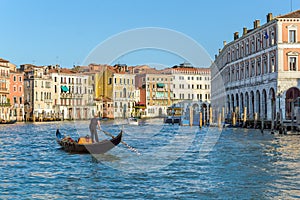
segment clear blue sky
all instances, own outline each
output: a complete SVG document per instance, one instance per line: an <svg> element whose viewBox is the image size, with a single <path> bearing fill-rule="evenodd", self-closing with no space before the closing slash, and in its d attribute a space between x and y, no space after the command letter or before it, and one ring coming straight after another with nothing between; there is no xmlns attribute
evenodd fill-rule
<svg viewBox="0 0 300 200"><path fill-rule="evenodd" d="M203 46L212 58L222 46L223 40L232 41L234 31L242 32L243 27L252 28L254 19L261 19L261 23L265 23L267 13L272 12L274 16L291 12L291 0L208 0L81 0L0 0L1 8L0 17L1 23L0 46L0 57L9 60L13 63L18 65L26 63L32 63L37 65L60 64L64 67L70 67L74 64L80 65L89 53L101 42L114 35L127 30L145 27L158 27L170 29L180 32L190 37ZM163 53L146 51L121 57L118 62L133 65L148 63L158 63L171 66L185 61L178 57ZM292 0L293 11L300 9L300 0Z"/></svg>

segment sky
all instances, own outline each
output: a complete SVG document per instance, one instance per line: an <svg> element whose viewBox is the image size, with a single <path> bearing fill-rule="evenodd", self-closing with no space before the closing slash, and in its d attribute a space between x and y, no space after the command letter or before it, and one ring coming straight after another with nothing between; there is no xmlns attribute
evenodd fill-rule
<svg viewBox="0 0 300 200"><path fill-rule="evenodd" d="M63 67L69 68L75 65L86 64L87 57L100 45L122 33L137 29L152 27L170 30L182 35L198 44L206 52L208 57L213 59L218 50L223 47L223 40L229 42L233 40L233 33L237 31L241 34L243 27L253 28L253 20L260 19L263 25L266 21L266 15L271 12L275 16L282 15L300 9L300 0L294 0L204 0L77 0L0 0L1 9L0 16L1 27L0 38L0 57L17 65L29 63L37 65L44 65L59 64ZM151 64L161 66L171 66L190 61L188 57L157 48L142 48L137 50L119 54L109 63L98 63L102 64L113 64L117 63L130 65ZM120 42L112 48L108 48L108 51L113 52L127 42ZM159 39L163 42L168 41L165 37ZM185 49L184 45L180 43L180 48ZM177 43L170 40L173 45Z"/></svg>

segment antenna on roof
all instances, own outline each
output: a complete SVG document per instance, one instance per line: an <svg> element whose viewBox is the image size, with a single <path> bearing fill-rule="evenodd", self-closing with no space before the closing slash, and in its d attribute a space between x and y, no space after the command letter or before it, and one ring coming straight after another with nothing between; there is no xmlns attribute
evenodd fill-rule
<svg viewBox="0 0 300 200"><path fill-rule="evenodd" d="M293 9L292 4L292 0L290 0L291 8L291 13Z"/></svg>

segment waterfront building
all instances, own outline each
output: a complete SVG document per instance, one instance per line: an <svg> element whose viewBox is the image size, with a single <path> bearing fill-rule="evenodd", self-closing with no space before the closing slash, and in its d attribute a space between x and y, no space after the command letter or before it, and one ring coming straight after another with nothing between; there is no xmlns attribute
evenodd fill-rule
<svg viewBox="0 0 300 200"><path fill-rule="evenodd" d="M199 101L203 102L210 103L210 87L211 83L210 79L211 75L210 72L210 68L197 68L192 66L188 63L183 63L178 66L171 67L163 71L167 74L172 74L173 78L173 98L174 102L188 101Z"/></svg>
<svg viewBox="0 0 300 200"><path fill-rule="evenodd" d="M113 66L105 65L97 65L93 64L95 65L90 65L92 69L97 71L95 78L95 100L102 102L103 110L102 116L106 118L126 118L131 116L134 111L135 97L135 84L134 79L135 75L131 73L127 65L123 65L119 64ZM101 105L101 103L95 103Z"/></svg>
<svg viewBox="0 0 300 200"><path fill-rule="evenodd" d="M53 85L51 77L47 71L53 67L59 67L57 66L37 66L29 64L25 64L20 66L20 71L24 73L24 93L25 103L24 101L25 110L24 108L26 121L31 120L35 121L36 120L40 121L53 117L54 112L53 111L53 89L52 85Z"/></svg>
<svg viewBox="0 0 300 200"><path fill-rule="evenodd" d="M10 92L9 97L11 104L11 117L18 120L19 121L23 121L24 119L24 74L18 70L17 70L15 65L10 67Z"/></svg>
<svg viewBox="0 0 300 200"><path fill-rule="evenodd" d="M72 120L77 119L77 120L84 119L90 119L96 111L96 106L94 103L93 90L93 86L89 84L90 76L87 74L68 69L58 67L53 69L49 70L49 73L53 82L53 105L55 113L58 113L63 116L63 119L68 119Z"/></svg>
<svg viewBox="0 0 300 200"><path fill-rule="evenodd" d="M89 66L91 70L95 70L96 71L95 78L94 83L95 81L95 96L94 96L97 107L97 111L100 115L100 117L113 119L114 117L114 111L113 104L114 106L113 99L113 75L114 71L112 67L108 65L102 65L90 64Z"/></svg>
<svg viewBox="0 0 300 200"><path fill-rule="evenodd" d="M174 112L174 108L179 107L181 108L181 114L186 117L190 115L190 109L192 109L194 118L193 124L197 124L199 121L199 112L202 112L203 116L203 121L207 121L208 117L208 109L210 105L210 89L211 85L210 76L211 78L210 68L198 68L194 67L189 63L184 63L165 69L163 73L170 74L173 76L173 97L172 97L174 105L170 106L168 111L173 111L168 113L169 117Z"/></svg>
<svg viewBox="0 0 300 200"><path fill-rule="evenodd" d="M242 36L240 37L238 32L234 32L234 40L227 44L224 41L224 46L216 57L214 62L211 66L212 74L212 97L211 101L214 111L218 112L223 108L229 114L235 111L239 117L245 110L248 118L252 119L256 118L261 119L272 120L281 115L281 119L290 119L294 116L293 103L300 95L299 89L300 83L300 61L299 57L300 51L300 10L280 16L273 17L272 13L267 14L266 24L260 25L260 20L255 20L253 29L249 30L244 27Z"/></svg>
<svg viewBox="0 0 300 200"><path fill-rule="evenodd" d="M0 120L8 120L10 117L10 109L11 103L9 98L10 88L10 77L9 73L10 69L10 62L7 60L0 58Z"/></svg>
<svg viewBox="0 0 300 200"><path fill-rule="evenodd" d="M21 65L21 69L24 73L24 80L25 88L24 86L25 108L26 120L40 120L38 121L57 119L89 119L95 111L95 106L93 103L93 95L92 86L88 83L89 75L69 69L64 69L59 66L60 65L36 66L28 64L26 65Z"/></svg>
<svg viewBox="0 0 300 200"><path fill-rule="evenodd" d="M135 100L135 75L131 73L130 72L127 65L121 65L119 64L114 66L115 71L113 75L113 89L114 111L114 118L127 118L133 116L134 112Z"/></svg>
<svg viewBox="0 0 300 200"><path fill-rule="evenodd" d="M136 75L136 85L140 91L140 96L139 107L145 105L146 107L143 114L146 117L161 117L167 115L167 108L173 103L172 99L173 95L173 78L171 74L163 74L162 71L156 70L155 71L151 70L151 72L143 73Z"/></svg>

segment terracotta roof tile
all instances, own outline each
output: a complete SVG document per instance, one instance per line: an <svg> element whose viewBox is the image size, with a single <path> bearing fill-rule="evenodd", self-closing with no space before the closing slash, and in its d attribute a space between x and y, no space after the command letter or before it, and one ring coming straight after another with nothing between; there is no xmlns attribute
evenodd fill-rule
<svg viewBox="0 0 300 200"><path fill-rule="evenodd" d="M296 10L296 11L280 16L275 17L277 18L300 18L300 10Z"/></svg>
<svg viewBox="0 0 300 200"><path fill-rule="evenodd" d="M4 62L8 63L9 61L2 58L0 58L0 62Z"/></svg>
<svg viewBox="0 0 300 200"><path fill-rule="evenodd" d="M59 73L57 72L64 74L76 74L76 72L70 69L62 68L60 69L51 69L50 68L49 73Z"/></svg>

